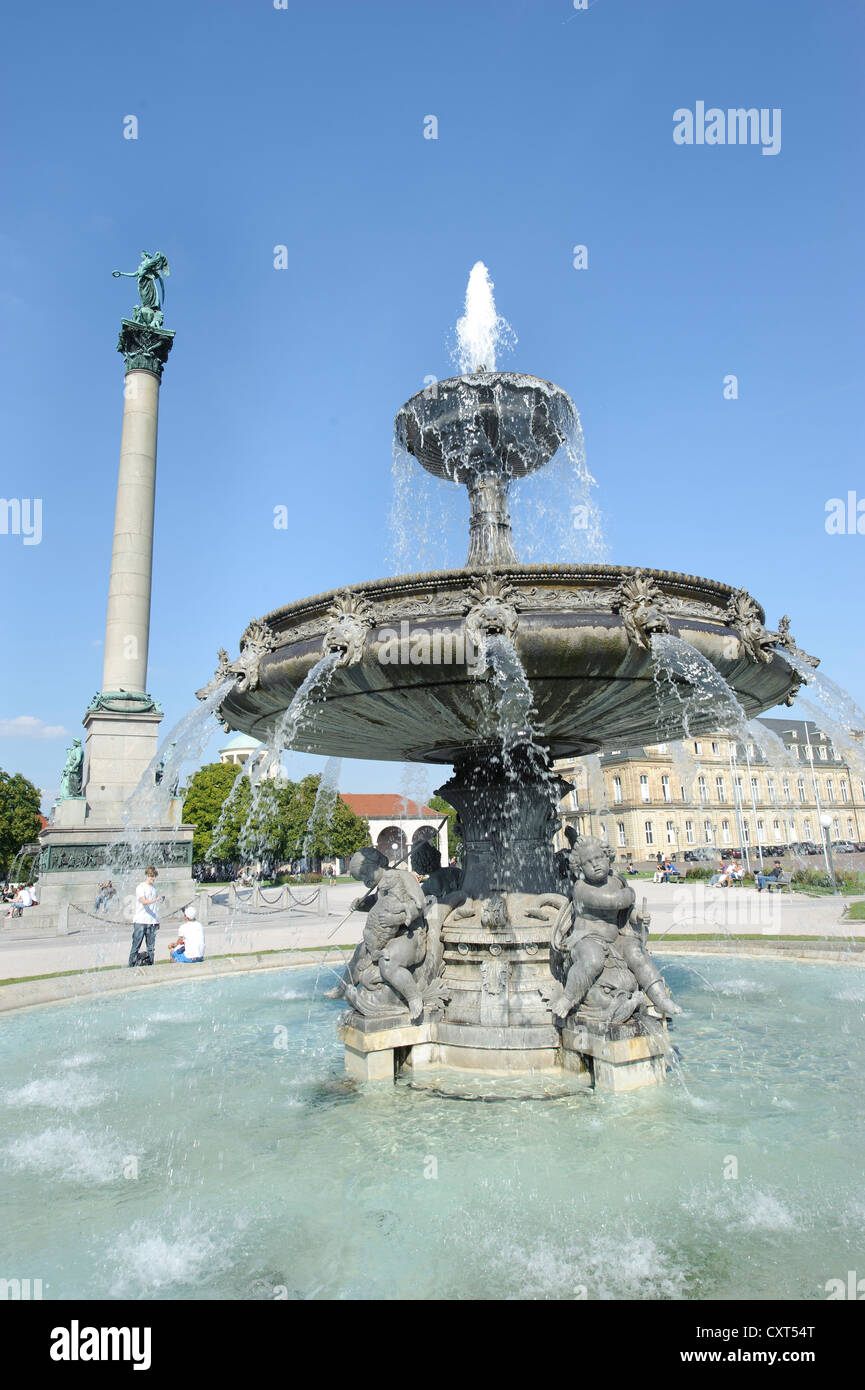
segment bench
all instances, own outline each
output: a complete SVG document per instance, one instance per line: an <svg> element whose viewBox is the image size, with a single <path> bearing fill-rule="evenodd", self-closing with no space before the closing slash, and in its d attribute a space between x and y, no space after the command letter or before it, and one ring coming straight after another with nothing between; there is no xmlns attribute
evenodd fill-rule
<svg viewBox="0 0 865 1390"><path fill-rule="evenodd" d="M782 873L778 879L768 880L765 885L766 891L787 889L789 892L791 889L791 878L789 873Z"/></svg>

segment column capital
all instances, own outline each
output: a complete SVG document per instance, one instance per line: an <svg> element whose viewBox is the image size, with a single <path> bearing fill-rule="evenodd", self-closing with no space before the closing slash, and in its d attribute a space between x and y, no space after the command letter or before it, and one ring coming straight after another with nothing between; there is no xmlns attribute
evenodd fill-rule
<svg viewBox="0 0 865 1390"><path fill-rule="evenodd" d="M164 366L173 345L174 332L128 319L122 319L117 350L124 355L127 373L136 370L149 371L161 381Z"/></svg>

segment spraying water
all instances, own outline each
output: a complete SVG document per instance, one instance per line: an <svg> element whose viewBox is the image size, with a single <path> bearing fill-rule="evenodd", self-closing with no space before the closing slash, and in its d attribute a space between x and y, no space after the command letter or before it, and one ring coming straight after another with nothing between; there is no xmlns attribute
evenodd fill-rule
<svg viewBox="0 0 865 1390"><path fill-rule="evenodd" d="M513 347L517 341L516 335L508 322L497 313L493 295L493 285L484 262L477 261L471 270L465 297L465 312L456 325L457 346L453 355L462 375L482 371L495 372L497 352Z"/></svg>

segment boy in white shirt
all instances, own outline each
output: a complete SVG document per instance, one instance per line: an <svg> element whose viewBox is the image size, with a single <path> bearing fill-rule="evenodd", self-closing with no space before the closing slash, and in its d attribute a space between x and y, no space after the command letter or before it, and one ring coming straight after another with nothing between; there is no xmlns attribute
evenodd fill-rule
<svg viewBox="0 0 865 1390"><path fill-rule="evenodd" d="M136 887L132 943L128 963L130 967L134 965L143 938L146 942L146 949L151 965L154 960L155 939L159 926L159 918L158 905L165 900L163 895L157 895L155 884L158 870L149 866L145 872L145 880Z"/></svg>

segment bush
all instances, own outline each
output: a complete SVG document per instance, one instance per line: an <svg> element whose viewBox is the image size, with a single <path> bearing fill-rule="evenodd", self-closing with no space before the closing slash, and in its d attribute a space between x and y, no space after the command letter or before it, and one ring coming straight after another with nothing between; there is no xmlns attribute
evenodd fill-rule
<svg viewBox="0 0 865 1390"><path fill-rule="evenodd" d="M687 881L708 881L717 871L711 867L702 865L692 866L689 865L687 872Z"/></svg>
<svg viewBox="0 0 865 1390"><path fill-rule="evenodd" d="M831 889L831 881L828 871L809 867L796 870L792 875L791 884L804 888L823 889Z"/></svg>
<svg viewBox="0 0 865 1390"><path fill-rule="evenodd" d="M280 886L287 884L291 886L303 886L313 884L320 884L325 881L325 876L317 872L309 872L301 874L281 874L274 882L274 884Z"/></svg>

